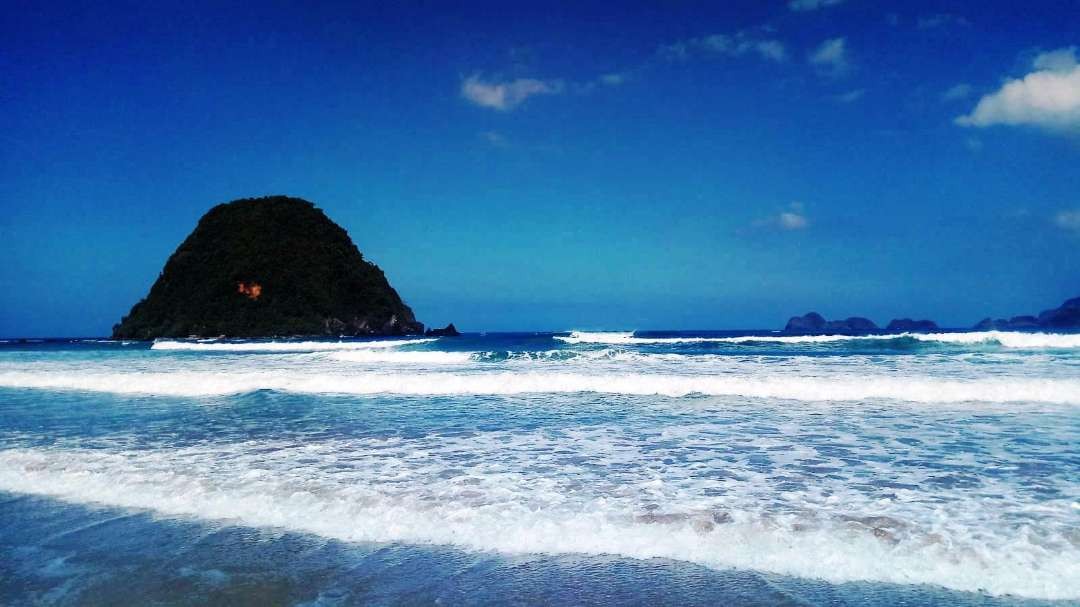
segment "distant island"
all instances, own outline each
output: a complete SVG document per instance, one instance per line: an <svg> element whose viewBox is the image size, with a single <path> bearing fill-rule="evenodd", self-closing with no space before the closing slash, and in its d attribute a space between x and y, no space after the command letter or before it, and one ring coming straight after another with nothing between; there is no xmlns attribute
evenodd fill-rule
<svg viewBox="0 0 1080 607"><path fill-rule="evenodd" d="M785 332L802 334L823 333L855 334L879 331L879 327L870 319L863 317L851 317L840 320L827 320L816 312L810 312L802 316L791 317L785 327ZM915 320L908 318L892 319L884 330L888 332L927 332L939 330L938 324L931 320Z"/></svg>
<svg viewBox="0 0 1080 607"><path fill-rule="evenodd" d="M310 202L295 197L273 196L237 200L214 207L201 218L194 230L174 252L150 290L113 329L113 338L136 339L175 337L372 336L424 334L424 327L390 284L381 269L364 258L347 233Z"/></svg>
<svg viewBox="0 0 1080 607"><path fill-rule="evenodd" d="M1029 315L1015 316L1010 319L996 319L986 318L977 323L974 328L980 330L1006 330L1041 328L1048 329L1071 328L1080 328L1080 297L1067 300L1061 307L1046 310L1035 316Z"/></svg>
<svg viewBox="0 0 1080 607"><path fill-rule="evenodd" d="M926 319L919 320L915 320L908 318L902 318L898 319L893 319L886 327L886 332L915 332L922 333L935 331L939 330L939 325L934 321Z"/></svg>
<svg viewBox="0 0 1080 607"><path fill-rule="evenodd" d="M430 328L425 332L425 336L430 337L453 337L460 336L460 332L456 328L453 323L452 323L441 329L437 328Z"/></svg>
<svg viewBox="0 0 1080 607"><path fill-rule="evenodd" d="M850 317L846 319L829 321L816 312L810 312L804 315L790 318L785 328L785 332L796 333L862 333L879 330L877 325L869 319L861 317Z"/></svg>
<svg viewBox="0 0 1080 607"><path fill-rule="evenodd" d="M1029 315L1012 317L1011 319L983 319L972 328L981 331L994 330L1057 329L1067 329L1080 328L1080 296L1066 301L1062 306L1041 312L1038 316ZM879 327L870 319L862 317L851 317L840 320L827 320L815 311L799 316L791 317L785 327L784 332L798 334L859 334L879 331ZM931 320L915 320L908 318L898 318L889 322L884 331L892 333L898 332L923 333L940 330L938 324Z"/></svg>

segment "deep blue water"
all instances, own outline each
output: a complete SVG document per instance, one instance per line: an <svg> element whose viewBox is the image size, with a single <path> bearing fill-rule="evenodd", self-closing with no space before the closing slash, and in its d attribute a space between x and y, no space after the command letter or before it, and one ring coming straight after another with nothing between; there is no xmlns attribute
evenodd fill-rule
<svg viewBox="0 0 1080 607"><path fill-rule="evenodd" d="M765 332L471 335L437 340L123 343L91 340L0 344L0 604L421 604L707 604L759 605L1076 604L1080 594L1080 335L945 333L931 336L787 337Z"/></svg>

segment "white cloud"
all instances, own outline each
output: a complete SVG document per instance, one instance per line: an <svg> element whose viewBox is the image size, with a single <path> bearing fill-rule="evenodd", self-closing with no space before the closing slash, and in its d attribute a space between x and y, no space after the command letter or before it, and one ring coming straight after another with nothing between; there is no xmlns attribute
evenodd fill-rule
<svg viewBox="0 0 1080 607"><path fill-rule="evenodd" d="M773 228L788 231L802 230L809 227L810 223L804 211L804 205L800 202L793 202L785 209L776 214L754 222L755 227Z"/></svg>
<svg viewBox="0 0 1080 607"><path fill-rule="evenodd" d="M986 127L996 125L1030 125L1058 131L1080 130L1080 66L1077 61L1076 47L1070 47L1040 54L1032 62L1033 71L1021 78L1009 80L996 92L983 96L971 112L956 119L958 125L972 127Z"/></svg>
<svg viewBox="0 0 1080 607"><path fill-rule="evenodd" d="M763 40L754 43L754 50L760 54L763 58L770 59L774 61L783 61L786 57L786 51L783 44L776 40Z"/></svg>
<svg viewBox="0 0 1080 607"><path fill-rule="evenodd" d="M848 71L850 64L847 51L845 38L839 37L826 40L810 53L808 57L809 63L825 73L833 75L840 75Z"/></svg>
<svg viewBox="0 0 1080 607"><path fill-rule="evenodd" d="M1038 70L1047 70L1057 72L1066 72L1076 67L1078 62L1077 57L1077 46L1071 46L1039 54L1033 59L1033 67Z"/></svg>
<svg viewBox="0 0 1080 607"><path fill-rule="evenodd" d="M626 82L629 76L625 73L610 73L601 75L598 79L599 83L609 86L617 86Z"/></svg>
<svg viewBox="0 0 1080 607"><path fill-rule="evenodd" d="M967 98L972 92L972 85L965 83L959 83L946 90L942 95L942 99L945 101L953 101Z"/></svg>
<svg viewBox="0 0 1080 607"><path fill-rule="evenodd" d="M795 11L812 11L841 4L844 0L789 0L788 5L789 9Z"/></svg>
<svg viewBox="0 0 1080 607"><path fill-rule="evenodd" d="M863 97L865 93L865 89L857 89L836 96L835 99L842 103L854 103Z"/></svg>
<svg viewBox="0 0 1080 607"><path fill-rule="evenodd" d="M1065 210L1061 211L1055 216L1054 221L1057 226L1063 229L1080 233L1080 209L1075 209L1073 210Z"/></svg>
<svg viewBox="0 0 1080 607"><path fill-rule="evenodd" d="M557 94L563 91L563 85L561 81L524 78L504 82L486 81L479 76L474 74L463 81L461 88L461 95L469 101L477 105L502 111L508 111L519 105L531 96L546 94Z"/></svg>
<svg viewBox="0 0 1080 607"><path fill-rule="evenodd" d="M778 219L778 223L781 228L787 230L799 230L808 227L808 221L805 215L791 211L780 212Z"/></svg>
<svg viewBox="0 0 1080 607"><path fill-rule="evenodd" d="M755 35L746 31L740 31L733 34L714 34L680 41L659 47L658 54L670 60L686 60L696 55L716 54L732 57L740 57L753 52L765 60L781 62L787 58L786 48L779 40Z"/></svg>
<svg viewBox="0 0 1080 607"><path fill-rule="evenodd" d="M480 137L493 147L504 148L509 146L508 141L504 135L496 131L485 131L480 133Z"/></svg>

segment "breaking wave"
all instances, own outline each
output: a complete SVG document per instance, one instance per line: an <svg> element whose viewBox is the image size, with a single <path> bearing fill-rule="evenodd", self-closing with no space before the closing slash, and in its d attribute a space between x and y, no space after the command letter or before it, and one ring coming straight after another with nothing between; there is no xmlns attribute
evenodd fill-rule
<svg viewBox="0 0 1080 607"><path fill-rule="evenodd" d="M1080 334L1031 333L994 331L959 333L906 333L879 335L755 335L724 337L703 337L697 336L675 337L637 337L634 332L574 332L567 336L554 336L558 340L573 344L606 344L627 346L657 344L721 343L738 344L765 343L796 344L808 344L842 342L897 340L908 340L967 345L983 344L1022 349L1063 349L1080 348Z"/></svg>
<svg viewBox="0 0 1080 607"><path fill-rule="evenodd" d="M198 341L158 340L152 344L151 349L164 351L247 352L310 352L344 350L362 350L400 347L432 342L436 338L418 338L416 339L382 340L374 341L344 341L334 342L312 341L285 341L273 342L259 341L241 342L205 340Z"/></svg>
<svg viewBox="0 0 1080 607"><path fill-rule="evenodd" d="M471 363L528 362L609 361L677 361L686 360L688 356L681 354L665 354L643 353L627 349L607 348L596 350L482 351L408 351L386 350L365 350L334 352L328 355L332 360L360 363L459 365Z"/></svg>
<svg viewBox="0 0 1080 607"><path fill-rule="evenodd" d="M459 364L466 364L475 361L475 354L470 352L434 351L397 351L390 349L361 349L330 353L329 357L334 360L359 363L423 364L428 365Z"/></svg>
<svg viewBox="0 0 1080 607"><path fill-rule="evenodd" d="M929 583L955 589L1053 599L1080 598L1079 551L1053 527L1038 534L983 535L955 522L924 529L926 521L859 513L872 506L852 492L846 509L820 501L820 510L773 517L754 507L754 492L735 482L729 508L704 508L672 492L660 509L641 509L642 505L658 499L655 484L644 478L613 495L590 489L530 476L524 484L495 464L494 473L473 476L443 460L447 453L416 454L414 445L349 443L341 444L242 444L166 450L108 452L76 449L0 449L0 489L76 502L147 510L165 515L286 529L346 541L440 544L507 553L602 554L683 560L717 568L740 568L840 582L873 581L908 584ZM394 483L366 470L384 454L393 456L382 463L420 476ZM490 457L489 449L504 449L471 439L456 448ZM954 505L979 511L987 507L973 500ZM1044 549L1049 539L1062 544L1055 552ZM930 515L924 508L911 514Z"/></svg>
<svg viewBox="0 0 1080 607"><path fill-rule="evenodd" d="M0 387L199 397L252 392L262 390L317 394L487 395L593 393L682 397L691 395L734 396L819 402L836 401L891 400L924 403L959 403L973 401L996 403L1021 402L1080 404L1080 379L1022 378L987 377L978 380L860 375L837 375L830 377L809 377L786 375L672 375L619 372L599 374L536 371L532 372L497 371L464 373L442 372L366 372L350 374L277 369L261 371L235 372L174 371L170 372L0 372Z"/></svg>

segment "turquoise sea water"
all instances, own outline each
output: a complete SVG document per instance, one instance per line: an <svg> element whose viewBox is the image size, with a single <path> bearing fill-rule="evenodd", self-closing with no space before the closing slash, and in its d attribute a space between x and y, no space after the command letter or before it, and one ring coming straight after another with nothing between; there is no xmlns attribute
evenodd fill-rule
<svg viewBox="0 0 1080 607"><path fill-rule="evenodd" d="M924 336L790 337L768 332L506 334L382 341L164 341L153 344L82 340L0 344L0 604L246 603L251 604L703 604L714 605L1077 604L1080 591L1080 335L1025 333L944 333Z"/></svg>

